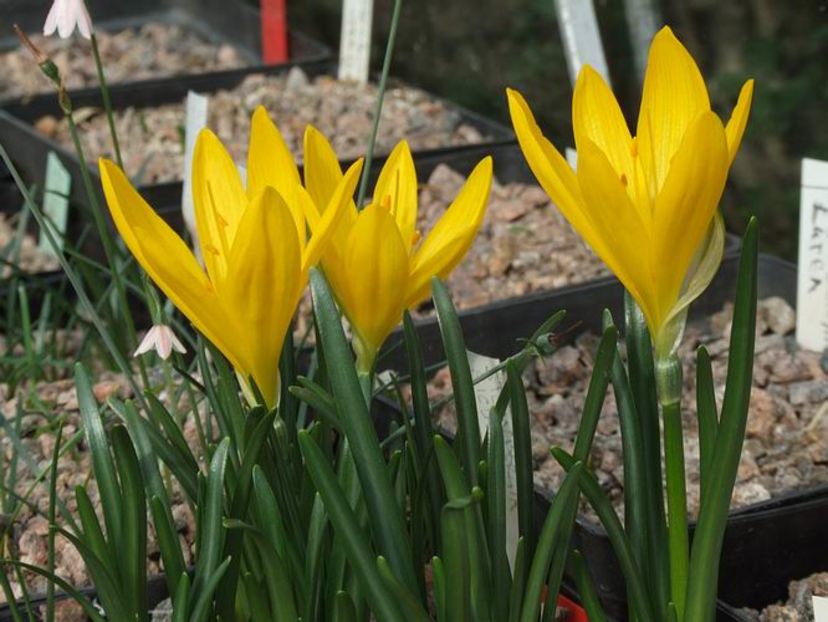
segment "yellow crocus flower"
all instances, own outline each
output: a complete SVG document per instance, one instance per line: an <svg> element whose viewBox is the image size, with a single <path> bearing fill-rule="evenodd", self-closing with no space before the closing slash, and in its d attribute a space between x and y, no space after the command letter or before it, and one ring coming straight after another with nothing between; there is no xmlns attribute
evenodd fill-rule
<svg viewBox="0 0 828 622"><path fill-rule="evenodd" d="M587 65L580 72L573 95L572 120L578 156L577 173L542 134L524 98L516 91L508 90L510 113L520 146L537 179L571 224L618 277L642 309L660 356L672 350L687 304L706 287L718 267L723 239L720 225L715 232L717 208L732 161L737 153L747 122L754 85L750 79L743 86L727 126L711 110L707 89L695 61L667 26L655 36L650 49L635 137L631 135L614 95L599 74ZM713 230L715 244L705 243Z"/></svg>
<svg viewBox="0 0 828 622"><path fill-rule="evenodd" d="M416 172L408 144L403 140L392 151L382 169L375 187L371 203L360 211L353 202L348 206L322 259L323 268L338 301L354 332L358 369L364 373L371 369L378 351L389 334L400 323L404 309L415 307L429 296L432 276L447 277L467 253L482 223L492 179L492 159L486 156L475 168L451 205L423 240L417 228L418 188ZM309 126L305 135L305 186L314 205L330 205L330 198L341 180L342 174L333 149L321 133Z"/></svg>
<svg viewBox="0 0 828 622"><path fill-rule="evenodd" d="M312 234L308 240L304 207L307 203L291 153L262 107L253 116L248 161L248 182L245 190L235 163L217 137L207 129L199 135L193 159L193 187L197 231L206 272L186 244L141 197L115 163L102 159L99 164L105 195L116 226L130 251L157 285L204 336L224 354L235 369L249 398L252 394L247 380L252 379L270 408L279 401L279 358L286 332L308 278L309 270L318 260L352 197L361 169L361 161L352 166L331 191L324 216L309 223Z"/></svg>

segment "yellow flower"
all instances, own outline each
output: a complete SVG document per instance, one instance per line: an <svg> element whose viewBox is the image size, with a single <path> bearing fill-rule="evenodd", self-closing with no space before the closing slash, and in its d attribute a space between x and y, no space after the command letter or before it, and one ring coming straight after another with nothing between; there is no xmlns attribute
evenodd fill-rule
<svg viewBox="0 0 828 622"><path fill-rule="evenodd" d="M650 50L635 138L631 135L615 97L599 74L586 65L581 72L574 90L572 118L578 157L577 173L542 134L524 98L512 89L508 91L510 113L521 148L537 179L565 216L615 274L640 305L659 353L667 353L674 345L676 320L681 323L686 306L708 285L721 258L723 236L716 213L729 168L737 152L746 126L753 90L753 80L745 82L727 126L711 110L707 90L694 60L666 26L655 36ZM716 243L705 243L711 232Z"/></svg>
<svg viewBox="0 0 828 622"><path fill-rule="evenodd" d="M263 108L259 108L253 115L248 162L248 182L245 190L234 162L216 136L206 129L198 137L193 164L193 187L197 230L206 272L184 242L138 194L122 171L108 159L99 162L105 195L115 224L129 249L157 285L205 337L227 357L241 379L247 395L251 395L248 380L252 378L270 408L277 403L279 391L279 356L290 321L307 281L309 270L317 261L352 196L361 168L361 161L352 166L332 189L323 217L308 223L313 234L308 240L304 207L308 203L291 155Z"/></svg>
<svg viewBox="0 0 828 622"><path fill-rule="evenodd" d="M429 296L431 277L445 278L461 261L470 247L482 223L492 179L492 161L488 156L478 164L451 205L423 240L417 230L418 196L417 177L408 144L403 140L393 150L382 169L374 190L372 202L359 212L352 202L341 219L322 260L323 268L337 299L355 334L354 346L360 371L369 371L379 349L388 335L400 322L405 309L415 307ZM334 151L323 135L309 126L305 135L305 186L315 205L330 205L330 198L342 176Z"/></svg>

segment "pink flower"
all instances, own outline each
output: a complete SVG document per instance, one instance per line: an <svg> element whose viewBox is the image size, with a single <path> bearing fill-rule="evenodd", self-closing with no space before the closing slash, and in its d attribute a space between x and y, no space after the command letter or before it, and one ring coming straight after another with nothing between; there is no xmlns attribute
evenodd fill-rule
<svg viewBox="0 0 828 622"><path fill-rule="evenodd" d="M57 31L59 36L64 39L70 37L76 27L80 34L90 40L93 29L91 18L83 0L54 0L45 22L43 32L44 36L50 36Z"/></svg>
<svg viewBox="0 0 828 622"><path fill-rule="evenodd" d="M180 353L186 353L185 347L177 338L170 327L166 325L160 324L151 327L136 350L133 356L136 357L153 350L165 361L169 358L173 350Z"/></svg>

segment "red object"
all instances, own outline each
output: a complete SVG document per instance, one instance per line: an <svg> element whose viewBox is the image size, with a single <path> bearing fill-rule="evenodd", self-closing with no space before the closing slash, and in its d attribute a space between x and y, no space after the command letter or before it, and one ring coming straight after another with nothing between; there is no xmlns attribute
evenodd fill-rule
<svg viewBox="0 0 828 622"><path fill-rule="evenodd" d="M261 30L263 61L268 64L286 62L288 58L288 41L286 7L286 0L260 0Z"/></svg>
<svg viewBox="0 0 828 622"><path fill-rule="evenodd" d="M558 606L567 610L569 614L566 618L566 622L589 622L588 618L584 609L568 598L563 595L559 595L557 602Z"/></svg>

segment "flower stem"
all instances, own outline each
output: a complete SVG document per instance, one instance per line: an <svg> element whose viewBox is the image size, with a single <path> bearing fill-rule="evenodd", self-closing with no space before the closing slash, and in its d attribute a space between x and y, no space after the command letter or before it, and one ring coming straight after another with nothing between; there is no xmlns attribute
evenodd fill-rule
<svg viewBox="0 0 828 622"><path fill-rule="evenodd" d="M383 104L386 87L400 19L402 0L395 0L390 29L384 57L382 70L378 87L378 93L374 113L373 125L370 136L361 180L358 193L357 208L361 210L367 190L367 184L370 173Z"/></svg>
<svg viewBox="0 0 828 622"><path fill-rule="evenodd" d="M682 369L678 356L672 355L668 359L656 361L656 378L658 387L664 425L664 448L666 475L668 534L670 565L671 600L676 609L677 619L683 620L687 591L689 571L689 546L686 485L683 438L680 401L682 381Z"/></svg>
<svg viewBox="0 0 828 622"><path fill-rule="evenodd" d="M116 161L119 167L124 170L119 143L114 123L114 119L109 90L100 54L96 35L92 32L91 39L92 49L97 71L102 98L112 140L113 144Z"/></svg>

